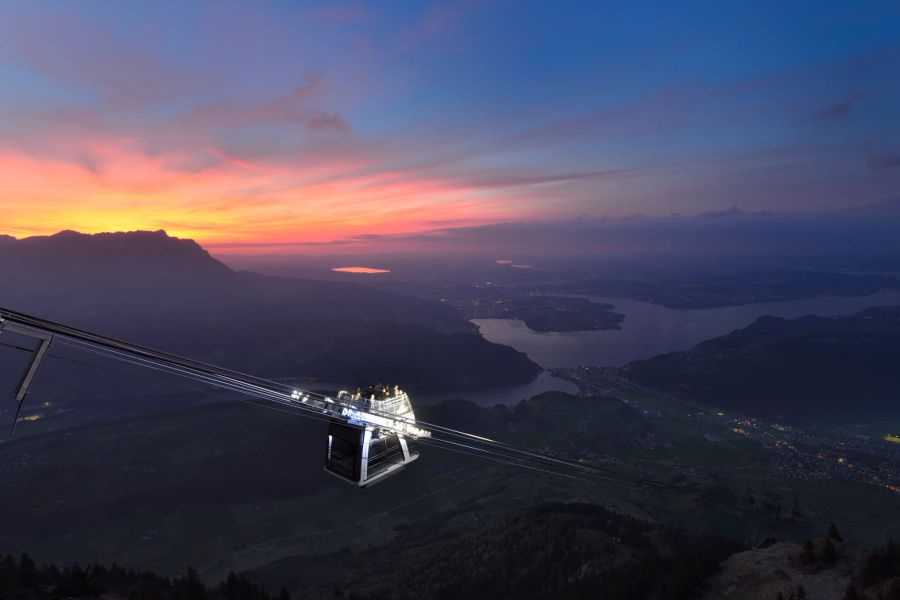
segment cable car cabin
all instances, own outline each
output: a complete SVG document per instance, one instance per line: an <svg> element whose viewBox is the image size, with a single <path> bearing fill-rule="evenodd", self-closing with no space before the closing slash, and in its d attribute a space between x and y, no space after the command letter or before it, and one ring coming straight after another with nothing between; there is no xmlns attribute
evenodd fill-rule
<svg viewBox="0 0 900 600"><path fill-rule="evenodd" d="M332 421L329 427L327 454L325 467L326 471L361 487L377 482L398 471L418 457L418 452L413 442L395 434L379 432L370 426L366 427L359 427Z"/></svg>
<svg viewBox="0 0 900 600"><path fill-rule="evenodd" d="M416 440L431 437L431 432L418 427L408 395L397 387L371 386L364 395L358 389L354 395L343 390L334 398L308 392L222 368L76 329L6 309L0 308L0 333L9 332L39 340L16 390L17 405L13 422L13 431L23 404L40 366L52 343L60 343L121 360L136 359L146 366L179 375L290 407L298 413L330 418L325 469L334 475L361 487L381 480L398 471L418 457Z"/></svg>
<svg viewBox="0 0 900 600"><path fill-rule="evenodd" d="M344 391L338 392L337 403L342 407L341 418L332 418L328 429L325 471L361 487L375 483L397 472L419 457L415 439L429 434L415 426L414 414L407 394L396 386L392 389L378 385L354 394Z"/></svg>

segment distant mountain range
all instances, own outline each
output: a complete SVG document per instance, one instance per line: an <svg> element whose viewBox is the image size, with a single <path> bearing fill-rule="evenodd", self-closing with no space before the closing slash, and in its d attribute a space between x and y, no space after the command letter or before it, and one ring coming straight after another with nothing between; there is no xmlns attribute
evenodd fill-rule
<svg viewBox="0 0 900 600"><path fill-rule="evenodd" d="M161 231L87 235L66 231L51 236L20 239L0 236L0 305L77 326L264 376L281 377L307 377L364 384L377 380L426 385L522 382L533 378L540 370L524 354L480 338L473 327L449 308L434 302L373 289L348 282L331 282L272 277L233 271L215 259L193 241L174 238Z"/></svg>
<svg viewBox="0 0 900 600"><path fill-rule="evenodd" d="M508 222L483 225L442 228L428 232L355 240L375 254L400 253L413 242L421 255L431 256L462 253L471 255L474 248L484 255L512 257L536 267L554 256L578 256L602 259L643 256L673 263L700 258L790 258L813 262L817 265L871 266L876 263L896 273L900 262L900 198L895 197L862 206L841 209L793 212L747 212L737 207L695 215L675 214L664 216L633 215L625 217L580 218L570 220L530 222Z"/></svg>
<svg viewBox="0 0 900 600"><path fill-rule="evenodd" d="M640 273L638 269L632 269L629 276L605 277L588 280L564 282L550 287L558 293L587 294L611 297L625 297L679 309L698 309L795 300L814 297L835 296L862 296L900 288L900 280L897 276L873 273L849 273L824 270L818 271L804 268L786 269L753 269L739 272L732 266L720 266L720 272L687 271L670 268Z"/></svg>
<svg viewBox="0 0 900 600"><path fill-rule="evenodd" d="M870 308L850 317L825 317L808 316L791 320L767 316L727 335L703 342L690 351L671 353L632 363L626 367L628 376L639 383L666 390L685 398L754 415L805 423L830 422L886 421L900 418L900 371L897 367L900 354L900 307Z"/></svg>

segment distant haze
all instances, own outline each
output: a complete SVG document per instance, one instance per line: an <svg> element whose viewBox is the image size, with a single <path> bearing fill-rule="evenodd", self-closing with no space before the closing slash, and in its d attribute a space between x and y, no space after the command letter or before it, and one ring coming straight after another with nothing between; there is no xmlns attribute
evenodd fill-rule
<svg viewBox="0 0 900 600"><path fill-rule="evenodd" d="M857 257L900 258L900 198L856 208L825 211L781 212L747 212L737 209L699 214L652 217L641 215L619 218L588 218L539 222L512 222L470 227L450 227L403 235L371 235L352 237L326 245L247 244L238 247L214 244L207 246L212 253L233 264L252 264L264 261L267 255L273 260L294 255L335 256L334 260L353 260L354 256L392 256L420 257L475 256L489 258L496 266L528 270L540 265L540 258L574 256L603 258L654 256L669 257L687 256L719 258L750 256L759 257ZM257 255L257 260L239 257L247 252Z"/></svg>

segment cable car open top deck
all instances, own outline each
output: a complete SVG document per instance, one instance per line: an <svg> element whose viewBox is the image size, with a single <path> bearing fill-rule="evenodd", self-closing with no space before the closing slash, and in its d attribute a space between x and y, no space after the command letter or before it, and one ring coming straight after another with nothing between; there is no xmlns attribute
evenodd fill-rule
<svg viewBox="0 0 900 600"><path fill-rule="evenodd" d="M396 386L392 389L379 385L370 387L364 394L358 391L354 394L344 391L339 392L337 399L347 406L342 411L342 419L332 419L328 429L325 467L326 471L361 487L374 483L396 472L418 458L418 450L414 440L420 437L427 437L430 433L415 426L415 418L408 395Z"/></svg>
<svg viewBox="0 0 900 600"><path fill-rule="evenodd" d="M0 333L8 332L37 339L37 344L16 389L17 407L12 425L13 431L20 411L40 367L52 344L62 344L118 360L193 379L222 388L292 407L313 417L329 419L325 468L330 473L359 486L365 486L395 473L418 457L415 439L431 437L431 432L417 426L408 395L397 387L371 386L365 394L341 392L335 398L286 386L279 383L59 324L6 309L0 309Z"/></svg>

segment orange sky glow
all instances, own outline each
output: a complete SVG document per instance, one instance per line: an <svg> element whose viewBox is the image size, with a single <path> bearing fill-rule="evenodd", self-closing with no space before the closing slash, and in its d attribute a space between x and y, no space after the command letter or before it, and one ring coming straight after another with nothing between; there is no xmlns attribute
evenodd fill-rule
<svg viewBox="0 0 900 600"><path fill-rule="evenodd" d="M351 9L335 10L335 3L181 3L162 0L148 3L0 3L0 139L0 233L20 238L68 229L86 233L161 229L173 236L194 239L214 253L325 253L340 248L385 247L377 236L394 236L395 247L414 252L427 236L403 235L514 222L541 224L556 220L717 212L735 206L748 211L788 211L850 207L894 197L900 181L896 90L884 83L899 80L894 26L882 19L850 19L844 6L833 5L833 19L809 20L806 7L795 7L777 24L767 17L754 26L731 12L699 5L679 30L666 11L625 10L613 20L602 5L588 3L574 11L536 5L524 11L496 2L354 3ZM844 46L831 39L835 30L858 43ZM717 30L716 42L696 44Z"/></svg>
<svg viewBox="0 0 900 600"><path fill-rule="evenodd" d="M404 180L386 172L349 177L335 176L333 172L353 165L332 165L326 169L299 170L283 166L222 161L216 168L194 173L168 171L162 158L152 157L114 147L94 147L93 155L103 160L103 173L97 173L78 165L7 152L0 154L0 167L6 176L0 191L5 233L18 237L51 234L66 228L86 233L163 229L173 236L191 238L205 245L241 252L256 252L259 245L321 243L357 236L398 234L433 229L441 222L489 222L492 216L509 215L508 209L491 216L491 195L435 180ZM471 219L476 208L481 219Z"/></svg>

